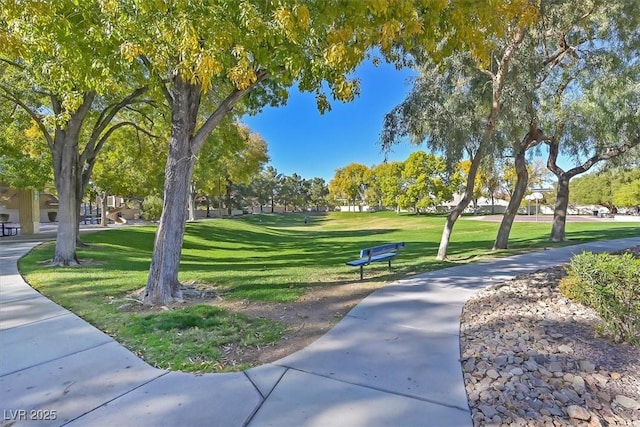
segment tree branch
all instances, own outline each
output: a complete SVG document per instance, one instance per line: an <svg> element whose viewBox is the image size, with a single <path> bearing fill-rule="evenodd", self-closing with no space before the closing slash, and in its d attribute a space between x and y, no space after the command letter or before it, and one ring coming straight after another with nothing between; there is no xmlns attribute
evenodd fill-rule
<svg viewBox="0 0 640 427"><path fill-rule="evenodd" d="M148 115L141 110L133 107L133 103L127 106L123 109L136 113L141 116L143 120L147 122L148 124L152 125L154 124L154 120ZM153 102L141 100L140 103L146 103L150 105L155 106Z"/></svg>
<svg viewBox="0 0 640 427"><path fill-rule="evenodd" d="M483 69L481 69L480 72L487 75L493 80L495 79L495 74L489 70Z"/></svg>
<svg viewBox="0 0 640 427"><path fill-rule="evenodd" d="M570 178L577 175L581 174L589 170L592 166L601 161L610 159L618 156L624 153L630 149L640 144L640 135L636 139L628 143L626 143L618 147L610 149L603 153L598 153L593 156L586 161L581 165L571 169L565 173Z"/></svg>
<svg viewBox="0 0 640 427"><path fill-rule="evenodd" d="M12 92L3 85L0 85L0 89L4 92L4 94L0 93L0 97L8 100L21 108L35 121L37 125L44 137L50 149L53 150L54 142L53 138L46 128L43 121L41 116L31 109Z"/></svg>
<svg viewBox="0 0 640 427"><path fill-rule="evenodd" d="M5 58L0 57L0 61L5 63L9 65L21 69L19 70L23 70L26 68L25 66L14 61L9 60Z"/></svg>
<svg viewBox="0 0 640 427"><path fill-rule="evenodd" d="M257 78L255 82L244 90L234 89L207 119L193 137L191 143L194 152L198 152L215 128L234 107L239 100L261 82L269 77L269 72L266 70L262 70L257 72Z"/></svg>
<svg viewBox="0 0 640 427"><path fill-rule="evenodd" d="M99 152L112 133L116 131L116 130L125 126L132 126L137 130L153 138L157 138L158 136L153 134L135 123L130 121L124 121L116 124L107 130L98 141L95 148L94 152L97 153Z"/></svg>
<svg viewBox="0 0 640 427"><path fill-rule="evenodd" d="M97 94L93 91L83 92L83 102L77 110L71 114L71 117L67 124L66 130L68 134L75 135L74 139L77 139L77 135L79 135L81 128L85 118L91 109L95 98Z"/></svg>
<svg viewBox="0 0 640 427"><path fill-rule="evenodd" d="M102 134L109 124L120 110L132 103L137 98L147 91L149 89L145 86L136 89L130 93L127 97L123 98L120 102L109 105L103 110L95 124L91 135L88 140L87 144L80 157L81 162L90 157L94 156L94 152L100 150L97 147Z"/></svg>
<svg viewBox="0 0 640 427"><path fill-rule="evenodd" d="M167 88L165 82L158 73L154 70L150 60L146 56L142 55L141 59L143 63L147 68L149 72L156 76L156 77L161 84L161 89L164 96L168 103L170 108L172 108L174 101L173 97L170 92Z"/></svg>

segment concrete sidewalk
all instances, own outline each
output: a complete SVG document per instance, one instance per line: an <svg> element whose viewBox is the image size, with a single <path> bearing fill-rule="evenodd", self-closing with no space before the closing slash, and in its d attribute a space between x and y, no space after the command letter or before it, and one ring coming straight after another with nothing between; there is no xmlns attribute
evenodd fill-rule
<svg viewBox="0 0 640 427"><path fill-rule="evenodd" d="M42 296L27 285L17 272L17 260L35 246L34 242L1 242L0 255L0 425L149 426L401 426L471 426L471 420L459 360L459 319L462 307L473 293L490 284L568 261L573 254L586 250L597 252L618 250L640 244L639 237L554 249L431 272L393 283L373 293L359 304L327 334L303 350L270 364L239 373L195 375L161 370L149 366L108 336Z"/></svg>

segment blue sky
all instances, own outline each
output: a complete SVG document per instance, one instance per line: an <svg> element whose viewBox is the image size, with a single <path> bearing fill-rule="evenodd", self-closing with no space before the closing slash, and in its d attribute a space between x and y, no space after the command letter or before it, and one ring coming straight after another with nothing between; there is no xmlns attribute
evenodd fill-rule
<svg viewBox="0 0 640 427"><path fill-rule="evenodd" d="M404 100L411 87L415 71L408 69L396 70L394 66L382 62L377 68L369 62L361 65L355 72L361 83L360 96L350 103L333 102L331 111L322 115L317 110L314 94L291 91L288 105L280 107L267 107L257 116L245 116L243 120L253 131L259 133L267 143L270 162L279 172L288 175L297 173L306 179L321 177L328 183L334 176L335 170L351 163L361 163L370 167L381 163L385 160L379 141L385 114ZM404 161L412 151L427 150L426 146L416 146L407 142L395 146L388 156L389 160ZM573 163L561 155L557 164L566 169L572 167ZM547 151L543 149L541 155L546 160Z"/></svg>
<svg viewBox="0 0 640 427"><path fill-rule="evenodd" d="M336 169L355 162L371 166L382 163L384 159L379 140L385 114L402 101L411 88L411 78L415 73L410 69L396 70L394 66L384 63L376 67L370 63L363 63L354 74L361 80L360 96L350 103L333 102L331 111L322 115L317 111L314 94L292 91L287 105L275 108L267 107L259 115L243 117L243 121L255 132L259 133L267 143L272 165L281 173L288 175L296 173L307 179L322 177L328 182L333 178ZM389 156L389 160L405 160L411 152L425 148L405 143L395 147Z"/></svg>

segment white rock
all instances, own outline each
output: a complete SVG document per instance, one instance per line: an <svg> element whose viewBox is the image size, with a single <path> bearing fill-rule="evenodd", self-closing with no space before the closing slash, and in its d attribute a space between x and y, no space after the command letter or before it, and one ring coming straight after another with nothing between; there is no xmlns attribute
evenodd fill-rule
<svg viewBox="0 0 640 427"><path fill-rule="evenodd" d="M580 392L585 390L585 382L583 378L579 376L575 376L572 381L573 387L576 391Z"/></svg>
<svg viewBox="0 0 640 427"><path fill-rule="evenodd" d="M616 395L614 401L618 404L628 409L634 409L632 410L640 409L640 402L637 401L633 399L623 395Z"/></svg>
<svg viewBox="0 0 640 427"><path fill-rule="evenodd" d="M496 379L500 377L500 375L495 369L491 369L487 371L486 374L489 378Z"/></svg>
<svg viewBox="0 0 640 427"><path fill-rule="evenodd" d="M572 348L570 346L563 344L558 347L558 349L560 352L570 354L574 352Z"/></svg>
<svg viewBox="0 0 640 427"><path fill-rule="evenodd" d="M567 413L570 418L587 421L591 418L591 414L585 409L577 405L571 405L566 408Z"/></svg>

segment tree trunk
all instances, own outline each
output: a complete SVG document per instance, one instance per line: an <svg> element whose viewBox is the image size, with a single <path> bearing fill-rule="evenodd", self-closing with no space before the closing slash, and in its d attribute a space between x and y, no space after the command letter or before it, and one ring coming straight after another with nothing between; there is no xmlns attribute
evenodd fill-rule
<svg viewBox="0 0 640 427"><path fill-rule="evenodd" d="M153 305L166 305L181 295L178 274L185 226L187 199L197 153L192 152L191 139L195 129L200 97L200 88L185 82L176 76L174 86L174 96L172 110L172 126L168 159L165 169L165 183L162 213L156 235L149 275L143 297L143 303Z"/></svg>
<svg viewBox="0 0 640 427"><path fill-rule="evenodd" d="M108 209L108 192L104 190L102 197L101 203L102 207L101 218L101 226L103 227L107 227L108 225L107 211Z"/></svg>
<svg viewBox="0 0 640 427"><path fill-rule="evenodd" d="M81 222L79 216L76 222L76 248L85 248L89 246L80 240L80 222L86 224L86 210L82 210L83 199L85 188L83 181L82 176L79 174L75 183L76 193L76 202L77 206L76 211L79 214L81 211L83 218ZM80 161L76 167L76 170L82 170L82 165Z"/></svg>
<svg viewBox="0 0 640 427"><path fill-rule="evenodd" d="M483 153L484 145L484 140L478 148L478 150L472 160L467 178L465 193L462 200L458 204L449 214L447 217L446 223L442 233L441 240L436 258L438 260L445 260L447 253L451 234L456 221L469 204L472 199L476 175L479 168Z"/></svg>
<svg viewBox="0 0 640 427"><path fill-rule="evenodd" d="M525 193L528 185L528 172L526 167L525 150L520 149L516 154L515 159L515 167L517 175L517 179L514 191L510 199L509 203L502 220L496 239L494 243L493 250L504 249L508 249L508 241L513 222Z"/></svg>
<svg viewBox="0 0 640 427"><path fill-rule="evenodd" d="M195 221L196 219L196 195L195 186L193 183L189 185L188 212L188 220L191 221Z"/></svg>
<svg viewBox="0 0 640 427"><path fill-rule="evenodd" d="M232 181L228 178L226 178L225 197L225 202L229 218L230 217L232 216L231 197Z"/></svg>
<svg viewBox="0 0 640 427"><path fill-rule="evenodd" d="M52 264L58 266L78 265L78 260L76 254L76 243L78 231L78 209L76 184L78 177L78 144L77 139L58 129L55 133L55 143L53 152L54 174L55 183L59 201L58 214L58 231L56 237L56 245Z"/></svg>
<svg viewBox="0 0 640 427"><path fill-rule="evenodd" d="M179 264L184 236L187 197L196 158L211 133L233 109L237 102L257 84L268 77L268 72L263 70L257 73L257 79L254 84L242 90L235 89L221 102L200 128L196 130L196 126L202 92L201 85L187 83L178 73L173 77L171 83L171 92L165 87L164 95L171 106L172 116L172 126L167 163L165 169L165 184L163 210L156 236L149 275L143 297L144 304L165 304L173 301L174 297L180 296L178 277Z"/></svg>
<svg viewBox="0 0 640 427"><path fill-rule="evenodd" d="M570 177L565 173L558 176L557 197L555 207L550 240L556 242L566 241L565 233L566 219L569 200L569 187Z"/></svg>

